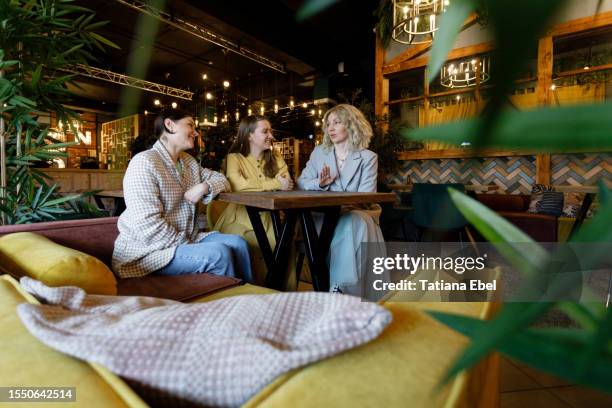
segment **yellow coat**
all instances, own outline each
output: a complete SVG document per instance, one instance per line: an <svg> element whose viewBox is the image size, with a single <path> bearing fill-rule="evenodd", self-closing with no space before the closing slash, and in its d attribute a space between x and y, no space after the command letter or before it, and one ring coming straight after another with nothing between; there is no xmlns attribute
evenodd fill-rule
<svg viewBox="0 0 612 408"><path fill-rule="evenodd" d="M289 177L288 167L280 155L274 154L279 169L275 177L267 177L263 172L263 161L259 161L251 155L245 157L239 153L230 153L226 158L226 176L231 186L233 192L255 192L280 190L281 185L276 176L281 175L285 177ZM213 229L223 233L240 235L249 243L253 272L254 283L263 285L267 268L264 261L245 207L231 202L225 209L215 224ZM273 249L276 243L271 218L269 212L261 212L261 218L270 244ZM290 257L290 271L295 269L293 257Z"/></svg>

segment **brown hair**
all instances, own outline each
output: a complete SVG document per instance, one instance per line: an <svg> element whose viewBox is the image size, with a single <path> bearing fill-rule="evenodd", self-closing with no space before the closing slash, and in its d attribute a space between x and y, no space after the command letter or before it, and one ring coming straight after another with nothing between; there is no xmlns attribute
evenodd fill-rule
<svg viewBox="0 0 612 408"><path fill-rule="evenodd" d="M158 115L154 122L154 133L156 138L160 139L164 132L173 133L168 129L164 123L167 118L175 122L187 117L194 117L191 113L184 111L176 109L165 109Z"/></svg>
<svg viewBox="0 0 612 408"><path fill-rule="evenodd" d="M250 147L249 138L250 134L255 132L257 125L260 121L269 121L267 117L258 115L250 115L242 119L239 126L237 136L235 141L229 150L229 153L239 153L246 157L250 154ZM274 178L279 170L273 150L272 148L263 152L263 159L264 163L263 170L265 176L269 178Z"/></svg>

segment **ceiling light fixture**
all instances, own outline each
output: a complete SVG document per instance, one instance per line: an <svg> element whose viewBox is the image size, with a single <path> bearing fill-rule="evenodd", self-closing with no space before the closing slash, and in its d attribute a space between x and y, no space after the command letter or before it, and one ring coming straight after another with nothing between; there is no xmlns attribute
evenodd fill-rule
<svg viewBox="0 0 612 408"><path fill-rule="evenodd" d="M449 0L393 0L393 24L392 37L395 41L406 44L418 44L427 43L432 41L437 30L441 14L445 12L449 4Z"/></svg>
<svg viewBox="0 0 612 408"><path fill-rule="evenodd" d="M448 63L441 70L440 79L441 85L450 88L463 88L475 85L478 82L482 84L490 80L490 59L487 55L483 57L479 57L464 61Z"/></svg>
<svg viewBox="0 0 612 408"><path fill-rule="evenodd" d="M172 102L171 106L172 106L173 109L176 109L178 106L176 102Z"/></svg>
<svg viewBox="0 0 612 408"><path fill-rule="evenodd" d="M230 84L231 83L227 80L223 81L223 87L225 88L229 88Z"/></svg>

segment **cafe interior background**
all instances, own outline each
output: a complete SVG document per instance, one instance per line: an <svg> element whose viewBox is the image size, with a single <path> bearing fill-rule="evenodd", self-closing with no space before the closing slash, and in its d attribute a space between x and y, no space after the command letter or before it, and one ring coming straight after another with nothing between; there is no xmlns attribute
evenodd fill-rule
<svg viewBox="0 0 612 408"><path fill-rule="evenodd" d="M264 8L254 2L220 2L174 1L167 4L166 11L137 1L86 0L78 3L95 11L97 20L109 21L98 32L119 46L96 54L96 64L76 64L66 68L76 76L68 88L74 95L66 105L79 113L79 120L69 124L58 121L53 112L39 112L38 122L47 123L58 141L76 143L65 149L67 156L34 164L59 183L61 194L121 189L122 175L130 158L135 137L151 138L153 117L162 108L178 107L194 113L201 135L195 154L204 166L218 168L233 139L238 120L251 112L270 116L277 140L275 147L286 159L294 176L298 175L315 143L320 140L322 113L335 102L349 101L363 108L377 131L374 146L381 157L383 181L392 185L426 182L495 186L482 192L493 194L529 194L534 183L574 186L593 186L601 179L610 179L612 160L607 152L587 151L570 154L539 154L535 152L494 150L476 152L468 146L455 147L428 140L404 140L396 134L399 127L415 128L477 116L486 103L494 79L490 74L496 61L490 58L494 45L485 19L471 16L459 36L438 81L427 83L425 76L429 44L418 44L421 39L392 38L385 47L377 42L374 28L382 14L376 12L378 1L363 1L358 5L341 2L307 20L295 21L300 1L272 1ZM608 74L612 55L612 28L604 18L597 26L576 26L575 22L610 12L610 2L572 1L557 17L557 25L545 47L533 47L531 62L522 70L508 99L511 109L526 110L544 104L556 106L609 100L612 90ZM137 65L132 57L150 42L152 47L147 66ZM464 84L444 77L452 68L473 78ZM139 22L158 28L144 37L138 32ZM126 94L136 89L140 94L128 101ZM542 64L544 58L550 58L549 67ZM137 70L141 76L129 75Z"/></svg>
<svg viewBox="0 0 612 408"><path fill-rule="evenodd" d="M381 185L398 193L397 213L401 215L410 186L415 183L461 183L477 194L480 202L499 207L501 214L527 230L534 239L547 242L566 240L575 224L571 217L537 217L516 206L515 198L528 199L534 184L552 185L565 194L582 194L577 203L579 208L598 182L612 179L612 157L609 151L595 146L570 152L488 148L476 150L467 142L458 147L437 141L403 138L401 129L416 129L480 116L495 84L495 45L486 16L469 15L436 81L426 81L431 48L430 34L408 36L403 32L395 32L385 41L374 31L378 23L393 26L393 19L381 5L394 5L394 1L339 1L306 20L295 19L303 2L295 0L271 0L264 2L178 0L146 3L135 0L83 0L76 3L95 11L97 21L109 21L95 30L118 47L108 46L89 64L65 65L63 73L75 74L65 106L78 113L78 120L61 121L53 111L36 111L38 122L48 126L49 134L58 142L73 143L57 150L66 155L36 162L33 166L50 177L49 184L57 183L59 195L81 194L98 190L120 190L135 139L150 143L153 119L162 108L178 108L193 112L201 137L194 155L204 166L218 168L233 139L239 119L253 112L270 116L277 140L273 146L282 154L297 178L313 147L320 141L323 112L338 102L354 103L364 111L376 130L372 148L380 157ZM609 102L612 97L612 1L570 0L539 42L530 47L531 59L520 71L507 98L508 110L527 111L536 107ZM558 406L581 406L585 394L571 394L567 384L504 359L501 374L513 379L501 385L507 401L513 401L513 393L547 390L543 402L553 394ZM390 240L412 239L402 222L384 231ZM116 200L105 199L104 206L111 213ZM600 394L589 394L590 401L605 401Z"/></svg>

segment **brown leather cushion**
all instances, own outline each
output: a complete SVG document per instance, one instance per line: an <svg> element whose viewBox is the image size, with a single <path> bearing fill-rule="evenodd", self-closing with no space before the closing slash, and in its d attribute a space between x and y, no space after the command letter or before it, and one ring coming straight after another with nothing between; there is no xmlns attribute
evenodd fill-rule
<svg viewBox="0 0 612 408"><path fill-rule="evenodd" d="M517 212L525 211L529 208L530 196L528 195L504 194L476 194L478 201L495 211L519 211Z"/></svg>
<svg viewBox="0 0 612 408"><path fill-rule="evenodd" d="M240 285L244 283L242 280L235 278L215 275L206 273L194 274L173 276L149 275L139 278L122 279L118 281L117 287L119 296L145 296L169 299L184 302L228 288Z"/></svg>

